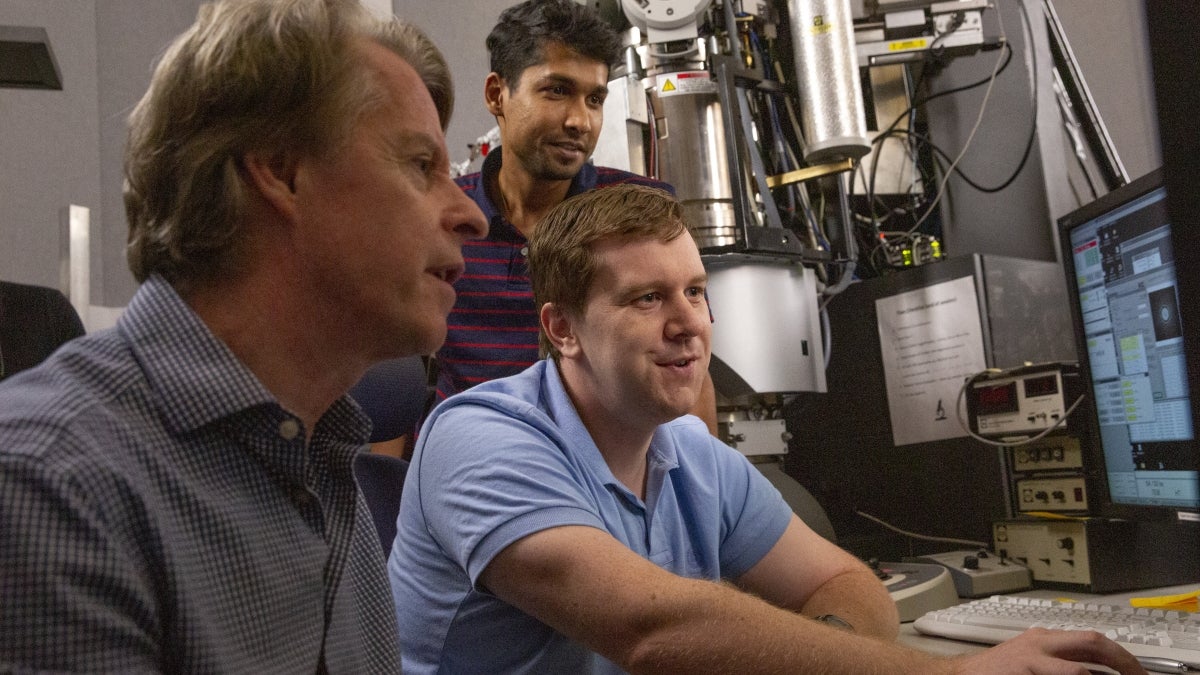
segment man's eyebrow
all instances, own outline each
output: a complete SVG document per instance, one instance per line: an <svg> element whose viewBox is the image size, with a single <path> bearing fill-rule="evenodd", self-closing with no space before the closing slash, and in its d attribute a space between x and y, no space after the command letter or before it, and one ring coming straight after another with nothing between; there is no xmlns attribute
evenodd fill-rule
<svg viewBox="0 0 1200 675"><path fill-rule="evenodd" d="M568 76L555 73L551 73L539 77L537 81L537 86L545 86L555 84L560 84L569 86L573 88L579 88L579 83L577 79ZM607 94L609 90L606 84L593 88L590 93L597 94L595 93Z"/></svg>
<svg viewBox="0 0 1200 675"><path fill-rule="evenodd" d="M644 293L653 292L674 284L672 284L660 278L655 278L647 280L634 281L627 284L618 286L614 291L619 295L640 295ZM706 271L692 277L682 285L687 288L699 285L707 285L708 275Z"/></svg>
<svg viewBox="0 0 1200 675"><path fill-rule="evenodd" d="M442 148L435 138L424 132L407 130L398 133L395 139L395 152L406 156L423 152L438 156L442 155Z"/></svg>

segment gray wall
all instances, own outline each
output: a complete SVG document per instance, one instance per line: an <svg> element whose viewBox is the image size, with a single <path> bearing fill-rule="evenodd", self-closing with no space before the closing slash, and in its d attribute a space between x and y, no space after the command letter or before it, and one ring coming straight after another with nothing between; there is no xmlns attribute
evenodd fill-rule
<svg viewBox="0 0 1200 675"><path fill-rule="evenodd" d="M136 288L122 255L126 229L121 198L121 158L126 114L145 89L155 55L194 18L200 0L3 0L0 4L0 24L45 26L63 74L64 91L0 89L0 278L57 286L60 249L60 210L71 202L90 208L94 231L92 258L92 302L123 306ZM1123 0L1054 0L1098 105L1132 178L1145 173L1160 163L1140 3ZM453 161L466 158L468 144L495 124L482 105L482 83L488 69L483 40L498 15L512 0L449 1L391 0L396 13L424 26L446 55L456 79L457 106L447 139ZM1036 258L1053 257L1045 231L1050 226L1040 166L1028 169L1012 190L983 200L960 187L954 190L955 228L947 237L952 256L978 252ZM1027 128L1028 92L1019 57L1005 77L1010 94L997 96L965 165L980 182L1008 175ZM978 100L965 95L942 102L939 138L952 152L974 120ZM955 62L942 87L969 80L990 68L991 54ZM1014 0L998 0L1009 37L1024 44Z"/></svg>
<svg viewBox="0 0 1200 675"><path fill-rule="evenodd" d="M192 22L201 0L5 0L0 3L0 24L45 27L62 74L62 91L0 89L0 279L58 287L60 247L60 211L69 203L89 207L92 225L91 258L91 303L121 307L137 287L126 265L123 250L127 230L121 198L121 167L126 115L148 86L151 64L170 39Z"/></svg>
<svg viewBox="0 0 1200 675"><path fill-rule="evenodd" d="M105 272L101 296L93 289L94 302L109 306L124 306L136 289L136 283L128 270L124 252L127 230L122 194L123 175L122 168L127 116L149 85L151 70L156 58L176 35L186 29L194 20L201 0L97 0L96 27L98 50L101 180L103 220L103 238L98 247Z"/></svg>
<svg viewBox="0 0 1200 675"><path fill-rule="evenodd" d="M1131 179L1144 175L1162 164L1150 61L1146 21L1142 1L1118 0L1055 0L1055 8L1071 42L1072 49L1085 70L1089 87Z"/></svg>
<svg viewBox="0 0 1200 675"><path fill-rule="evenodd" d="M455 81L456 101L454 114L447 135L447 145L452 162L460 162L469 156L468 145L496 125L495 120L485 109L483 101L483 82L490 69L484 42L486 37L503 9L514 4L517 0L474 0L469 3L458 0L443 3L426 0L392 0L396 14L424 28L431 38L444 53Z"/></svg>
<svg viewBox="0 0 1200 675"><path fill-rule="evenodd" d="M100 154L96 57L95 4L92 0L6 0L0 3L0 24L45 27L54 50L64 86L62 91L0 88L0 279L59 287L60 211L70 203L90 207L93 221L101 216ZM99 274L96 259L90 267Z"/></svg>

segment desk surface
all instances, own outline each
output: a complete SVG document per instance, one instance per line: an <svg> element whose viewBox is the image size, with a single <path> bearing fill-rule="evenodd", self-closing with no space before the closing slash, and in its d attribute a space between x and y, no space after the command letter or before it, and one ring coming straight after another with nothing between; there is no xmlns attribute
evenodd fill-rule
<svg viewBox="0 0 1200 675"><path fill-rule="evenodd" d="M1007 594L1011 596L1050 599L1092 600L1106 604L1126 605L1130 598L1180 594L1195 591L1200 587L1200 581L1194 584L1140 590L1110 595L1099 595L1058 590L1033 590ZM988 645L979 644L923 635L914 629L912 622L901 624L899 638L900 643L926 653L949 656L973 653L986 649Z"/></svg>

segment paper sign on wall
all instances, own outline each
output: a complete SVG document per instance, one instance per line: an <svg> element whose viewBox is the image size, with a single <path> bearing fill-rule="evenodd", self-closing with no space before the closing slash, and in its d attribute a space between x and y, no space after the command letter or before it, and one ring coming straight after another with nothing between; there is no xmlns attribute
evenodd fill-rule
<svg viewBox="0 0 1200 675"><path fill-rule="evenodd" d="M877 319L893 436L896 446L965 436L955 411L960 390L966 378L986 368L980 315L977 303L974 277L968 276L876 300Z"/></svg>

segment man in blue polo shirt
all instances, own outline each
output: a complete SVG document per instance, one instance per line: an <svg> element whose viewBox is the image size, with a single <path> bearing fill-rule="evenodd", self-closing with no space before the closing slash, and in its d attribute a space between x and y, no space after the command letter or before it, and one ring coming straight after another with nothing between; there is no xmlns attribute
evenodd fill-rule
<svg viewBox="0 0 1200 675"><path fill-rule="evenodd" d="M504 11L486 41L492 65L484 86L485 105L498 121L502 146L487 156L480 172L456 179L489 219L489 236L464 247L467 270L456 286L457 300L449 321L447 340L436 355L439 371L437 391L439 400L485 381L518 373L538 359L538 322L526 267L527 243L540 217L567 197L607 186L632 183L670 189L666 184L622 170L594 166L588 162L600 133L610 68L620 58L621 42L616 32L590 9L570 0L529 0ZM715 397L710 379L706 377L704 394L694 410L715 431Z"/></svg>
<svg viewBox="0 0 1200 675"><path fill-rule="evenodd" d="M408 475L389 571L399 621L404 673L533 673L681 672L912 673L1074 672L1059 657L1104 663L1127 673L1143 673L1130 655L1096 633L1032 632L987 652L949 661L897 645L897 611L886 590L867 567L805 526L748 460L707 433L701 421L690 415L709 361L711 329L705 297L706 272L674 198L645 186L616 186L571 198L545 216L530 242L530 263L544 349L552 356L517 375L485 383L440 404L424 424Z"/></svg>

